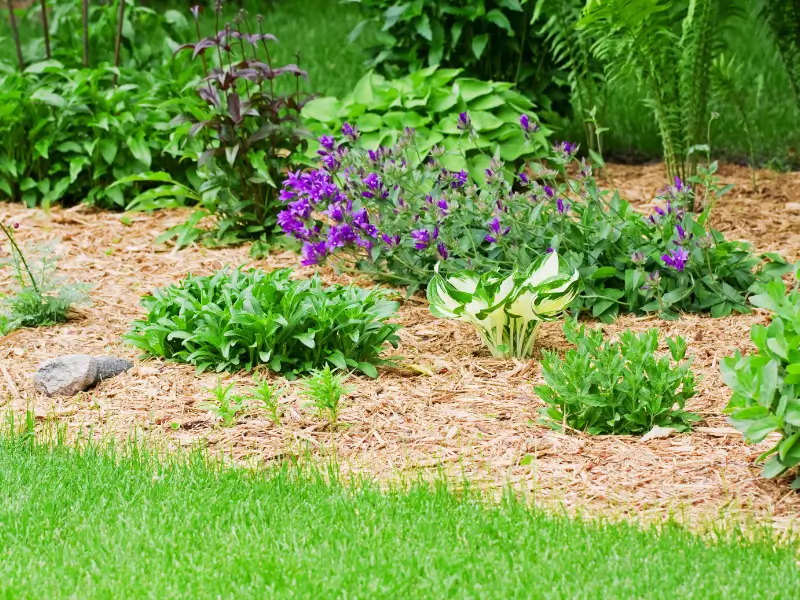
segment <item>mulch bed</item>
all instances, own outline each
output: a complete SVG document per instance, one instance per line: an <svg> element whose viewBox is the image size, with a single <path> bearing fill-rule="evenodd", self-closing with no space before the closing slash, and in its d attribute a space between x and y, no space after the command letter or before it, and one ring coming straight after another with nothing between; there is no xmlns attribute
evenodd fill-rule
<svg viewBox="0 0 800 600"><path fill-rule="evenodd" d="M539 363L493 360L468 325L432 318L423 299L411 298L399 311L402 360L398 367L381 369L380 379L354 378L355 391L341 417L346 426L332 433L302 407L295 382L289 382L288 407L282 426L276 427L257 411L242 417L234 428L221 429L200 406L217 379L215 374L196 375L193 367L154 360L137 361L133 370L72 399L49 398L35 392L30 377L37 364L50 357L77 352L93 354L111 353L135 359L137 351L120 343L120 336L140 313L139 298L153 288L179 280L188 273L207 274L224 266L248 263L263 269L291 266L299 277L312 275L314 268L297 268L296 256L285 252L260 261L249 261L247 248L210 249L198 247L178 251L152 245L155 235L184 218L186 211L166 211L151 215L135 214L127 227L118 215L86 208L54 209L51 214L0 203L0 219L20 221L20 241L60 238L61 267L69 278L91 283L93 303L67 324L41 329L16 331L0 340L0 411L22 412L31 406L40 421L55 419L74 433L92 431L96 437L142 435L175 448L201 444L237 460L262 463L293 456L336 456L343 471L367 473L385 481L449 475L468 478L475 486L498 491L505 483L534 494L539 503L618 517L636 515L647 520L674 518L697 525L712 523L723 517L730 523L757 520L783 530L794 527L800 496L789 488L790 479L764 481L753 461L769 444L747 446L721 413L729 397L718 372L719 360L737 350L749 351L749 326L768 320L764 311L720 319L688 314L676 322L626 315L605 328L610 335L627 327L640 331L657 325L665 335L685 335L701 379L698 395L686 406L704 417L693 433L642 442L636 437L561 434L534 423L540 402L531 388L541 381ZM749 170L726 165L721 172L723 180L737 185L715 208L712 223L732 238L750 241L760 251L778 251L792 261L800 260L800 215L786 211L786 203L800 200L800 173L782 174L760 171L758 193L751 190ZM606 177L628 199L645 208L664 181L661 164L641 167L611 166ZM544 324L537 347L563 349L568 347L558 323ZM324 267L318 270L327 282L354 280ZM249 374L222 377L249 386ZM0 274L0 284L9 280L7 272Z"/></svg>

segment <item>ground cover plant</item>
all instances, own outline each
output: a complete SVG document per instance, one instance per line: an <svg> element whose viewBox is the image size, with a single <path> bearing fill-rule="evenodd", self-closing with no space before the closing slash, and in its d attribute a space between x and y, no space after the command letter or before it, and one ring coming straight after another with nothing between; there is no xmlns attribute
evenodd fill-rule
<svg viewBox="0 0 800 600"><path fill-rule="evenodd" d="M549 516L508 495L502 504L487 503L474 493L418 485L383 492L369 483L326 483L327 477L287 469L258 473L223 467L198 457L186 461L170 457L159 463L147 451L113 453L93 447L78 451L61 444L51 449L25 436L0 437L0 548L0 594L16 598L122 597L178 597L191 587L194 597L245 596L261 593L315 597L368 594L378 598L396 597L398 591L413 596L459 596L529 598L532 590L542 590L542 597L597 598L735 598L772 597L796 583L796 558L792 549L780 546L754 525L748 531L758 539L749 543L742 535L716 542L668 525L658 532L632 525ZM123 558L113 570L92 560L100 551ZM54 522L71 535L63 537L53 533ZM182 556L182 568L174 568L174 556Z"/></svg>
<svg viewBox="0 0 800 600"><path fill-rule="evenodd" d="M141 300L148 314L136 321L124 340L149 354L196 365L199 370L233 371L253 368L260 364L291 377L330 364L337 368L358 370L372 377L377 377L376 366L388 362L380 356L386 342L397 348L399 324L386 322L396 313L398 303L388 299L388 293L379 289L363 290L353 286L324 287L319 279L292 281L289 268L266 273L258 270L245 271L224 269L211 276L190 276L181 282L159 290Z"/></svg>
<svg viewBox="0 0 800 600"><path fill-rule="evenodd" d="M86 286L82 284L66 283L58 273L57 258L54 253L55 242L36 248L23 248L18 244L15 233L20 227L18 222L7 224L0 223L0 231L7 242L8 256L0 256L0 267L10 268L15 288L0 294L0 337L17 328L47 326L66 321L71 310L78 306L88 304L89 300Z"/></svg>
<svg viewBox="0 0 800 600"><path fill-rule="evenodd" d="M460 76L458 69L439 69L435 66L415 71L406 77L390 80L370 71L355 86L352 92L341 100L331 97L316 98L306 105L302 114L306 125L317 136L335 135L346 122L359 132L358 145L369 150L395 146L405 128L414 128L418 162L425 159L431 151L445 150L439 159L443 167L456 171L467 169L475 180L484 180L489 156L496 154L503 160L512 163L541 154L548 131L536 123L533 103L509 83L487 82ZM459 119L459 114L469 111L471 144L465 144L461 141L467 129ZM527 113L531 121L531 130L525 133L517 126L520 113ZM310 145L311 155L315 157L320 145L316 143ZM528 142L533 135L537 143Z"/></svg>
<svg viewBox="0 0 800 600"><path fill-rule="evenodd" d="M466 270L457 272L445 277L436 273L427 288L430 310L436 317L461 320L471 323L481 339L495 357L531 359L537 334L542 322L560 318L579 292L580 284L577 271L571 270L564 260L553 252L536 259L527 269L507 275L494 272L482 273Z"/></svg>
<svg viewBox="0 0 800 600"><path fill-rule="evenodd" d="M531 164L514 178L505 179L503 162L488 156L484 184L472 184L466 171L454 172L441 167L441 152L433 152L425 162L415 161L415 131L406 131L395 147L370 152L352 144L359 132L345 123L345 139L322 138L322 167L309 172L289 172L281 196L286 206L277 219L284 232L303 243L302 264L314 264L332 258L345 268L355 267L381 280L408 285L412 291L432 279L436 263L443 276L465 269L482 272L525 270L538 256L554 250L579 272L585 291L576 305L607 321L623 312L659 312L663 318L677 318L679 311L709 311L714 317L749 311L745 297L754 284L785 274L791 267L777 254L754 256L748 244L726 240L722 234L706 225L709 209L724 190L716 181L714 163L702 169L706 210L698 215L687 210L695 195L691 185L679 179L662 191L653 214L643 216L612 191L599 189L591 165L574 157L578 147L565 141L550 148L546 162ZM465 146L469 146L470 114L461 113ZM535 126L526 115L519 116L519 127L526 134Z"/></svg>
<svg viewBox="0 0 800 600"><path fill-rule="evenodd" d="M335 429L338 424L339 414L343 404L343 398L352 393L353 388L345 385L348 375L344 373L334 373L331 369L329 364L322 369L313 371L303 381L302 395L307 401L307 406L313 410L319 418L327 420L330 428Z"/></svg>
<svg viewBox="0 0 800 600"><path fill-rule="evenodd" d="M766 477L776 477L800 464L800 291L796 285L788 294L782 282L772 282L759 294L752 297L751 301L755 306L770 310L772 319L770 325L753 324L750 338L757 349L756 353L744 356L737 350L735 356L723 358L720 369L725 383L733 392L726 410L731 416L731 423L743 433L746 440L752 443L762 442L771 432L780 433L780 439L759 458L767 460L761 473ZM794 489L800 488L800 476L791 484Z"/></svg>
<svg viewBox="0 0 800 600"><path fill-rule="evenodd" d="M535 386L536 393L548 407L541 409L543 422L560 431L566 425L575 430L593 434L644 434L656 427L671 428L677 431L688 431L699 416L684 410L685 402L695 395L695 376L691 369L692 358L686 358L687 344L682 337L666 338L668 352L659 356L659 331L655 328L639 335L627 329L621 333L618 340L605 340L602 328L587 331L584 325L569 323L563 328L568 341L574 345L562 359L557 352L544 350L541 365L546 384Z"/></svg>

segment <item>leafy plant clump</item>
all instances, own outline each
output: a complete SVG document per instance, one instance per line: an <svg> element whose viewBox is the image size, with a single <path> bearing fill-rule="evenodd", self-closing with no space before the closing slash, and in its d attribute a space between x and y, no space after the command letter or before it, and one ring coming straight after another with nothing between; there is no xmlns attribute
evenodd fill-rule
<svg viewBox="0 0 800 600"><path fill-rule="evenodd" d="M721 364L722 379L733 392L726 410L731 416L731 422L750 443L760 443L772 432L780 432L781 438L775 445L760 456L760 461L768 458L761 473L768 478L776 477L800 464L800 290L797 285L787 295L785 287L781 282L772 282L759 294L750 299L753 305L770 310L773 314L769 326L754 324L751 329L751 340L757 349L757 353L744 356L737 350L735 356L724 358ZM793 488L800 489L800 475L792 483Z"/></svg>
<svg viewBox="0 0 800 600"><path fill-rule="evenodd" d="M549 406L541 410L544 422L558 430L565 424L573 429L593 434L644 434L656 426L673 428L677 431L689 431L691 423L700 419L698 415L684 411L685 402L695 395L695 378L691 368L691 358L685 360L687 347L683 337L667 338L668 355L657 356L659 341L657 328L638 334L626 329L616 341L604 340L602 329L586 331L584 326L569 324L564 329L568 341L577 346L567 351L563 360L556 352L544 351L542 370L546 384L535 387L537 395Z"/></svg>
<svg viewBox="0 0 800 600"><path fill-rule="evenodd" d="M716 181L713 162L705 171L701 184L709 198L706 211L698 215L686 210L695 194L691 185L679 179L660 193L653 214L642 215L613 192L598 187L591 164L575 159L576 145L564 141L553 146L542 163L532 163L516 175L507 175L504 163L496 157L488 158L483 183L475 184L465 170L454 171L441 166L447 151L436 150L420 163L415 130L405 131L394 147L368 151L353 144L359 131L345 123L343 141L322 137L322 165L314 171L288 173L281 196L286 206L277 219L286 234L302 242L302 264L316 264L332 258L345 268L356 268L383 280L417 289L432 279L436 263L444 277L465 269L479 273L524 271L540 256L555 250L578 273L586 291L575 305L608 322L621 312L659 312L663 318L677 318L679 311L710 311L713 316L749 311L745 297L752 285L783 275L790 267L778 254L755 256L746 243L726 240L722 234L706 226L711 205L725 191ZM458 115L466 134L459 143L465 148L472 146L469 112ZM518 126L524 134L530 134L534 121L523 113Z"/></svg>
<svg viewBox="0 0 800 600"><path fill-rule="evenodd" d="M16 288L6 295L0 294L0 335L4 335L13 330L23 327L47 326L67 321L71 307L89 304L86 284L66 284L57 273L57 260L53 255L53 244L38 248L38 261L34 263L18 244L14 233L19 227L18 223L7 225L0 223L0 230L9 243L9 256L0 259L0 267L11 266Z"/></svg>
<svg viewBox="0 0 800 600"><path fill-rule="evenodd" d="M342 369L356 369L371 377L377 377L376 366L390 361L379 357L386 342L397 348L399 324L386 322L397 311L398 303L387 299L387 293L381 290L366 291L353 286L324 287L319 279L292 281L289 268L268 272L224 269L211 276L190 276L181 282L156 291L141 301L148 313L144 319L135 321L125 341L152 355L195 365L200 372L210 369L217 371L251 369L262 363L290 377L329 365Z"/></svg>
<svg viewBox="0 0 800 600"><path fill-rule="evenodd" d="M222 427L231 427L235 426L238 418L242 412L246 409L247 403L246 398L235 391L235 381L224 387L219 376L214 388L203 388L213 394L212 398L208 401L200 405L200 408L208 409L220 423Z"/></svg>
<svg viewBox="0 0 800 600"><path fill-rule="evenodd" d="M446 277L436 274L429 284L427 290L431 313L438 317L461 320L471 323L480 337L496 358L530 358L533 352L535 339L542 322L559 318L579 292L578 274L553 252L535 260L528 269L521 272L515 271L506 276L493 272L481 274L471 271L460 271Z"/></svg>
<svg viewBox="0 0 800 600"><path fill-rule="evenodd" d="M356 85L350 95L341 100L331 97L316 98L307 103L302 112L304 122L315 135L328 135L337 131L345 123L352 125L359 134L357 145L368 150L394 146L405 128L415 128L416 160L421 162L429 153L444 151L439 160L443 167L456 171L467 169L474 179L483 181L490 157L485 156L497 152L502 160L512 162L541 155L548 130L541 128L532 118L528 135L518 127L518 118L521 113L533 114L534 106L528 98L513 89L510 83L487 82L459 76L459 69L438 69L434 66L420 70L400 79L390 80L369 71ZM468 129L458 116L469 110L471 145L461 142ZM320 144L313 143L308 147L313 157L320 148ZM530 135L534 135L537 143L528 143Z"/></svg>

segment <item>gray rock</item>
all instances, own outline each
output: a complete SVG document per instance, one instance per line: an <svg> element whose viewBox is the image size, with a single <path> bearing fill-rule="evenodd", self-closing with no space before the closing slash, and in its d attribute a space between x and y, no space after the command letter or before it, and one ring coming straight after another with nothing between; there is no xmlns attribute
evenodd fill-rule
<svg viewBox="0 0 800 600"><path fill-rule="evenodd" d="M96 356L95 360L97 364L97 371L94 383L98 383L102 381L113 377L125 372L133 367L133 362L126 359L113 356Z"/></svg>
<svg viewBox="0 0 800 600"><path fill-rule="evenodd" d="M97 376L97 362L92 356L81 354L74 354L47 360L39 366L33 376L35 390L51 396L56 395L71 396L93 385Z"/></svg>

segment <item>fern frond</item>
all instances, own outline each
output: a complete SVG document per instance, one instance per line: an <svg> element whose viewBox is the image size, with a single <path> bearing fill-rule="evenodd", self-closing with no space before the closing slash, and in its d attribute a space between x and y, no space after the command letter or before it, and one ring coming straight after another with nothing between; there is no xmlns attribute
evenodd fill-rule
<svg viewBox="0 0 800 600"><path fill-rule="evenodd" d="M798 106L800 108L800 0L766 0L767 15L769 23L774 33L780 54L786 68L789 79L797 100Z"/></svg>

